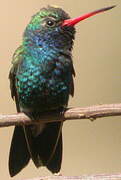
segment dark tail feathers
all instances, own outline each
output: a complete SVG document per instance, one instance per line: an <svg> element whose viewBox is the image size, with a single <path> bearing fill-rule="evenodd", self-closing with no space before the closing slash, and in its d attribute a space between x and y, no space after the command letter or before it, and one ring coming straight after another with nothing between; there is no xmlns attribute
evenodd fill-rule
<svg viewBox="0 0 121 180"><path fill-rule="evenodd" d="M36 137L32 136L31 126L26 126L24 132L24 128L21 126L15 127L11 145L9 159L9 171L11 176L13 176L20 172L28 163L31 157L36 167L42 166L46 166L52 173L56 173L60 171L62 158L62 135L61 131L58 139L58 135L61 127L61 123L60 122L56 122L54 123L48 123L42 133ZM30 150L29 151L28 147L25 136L27 138L29 145Z"/></svg>

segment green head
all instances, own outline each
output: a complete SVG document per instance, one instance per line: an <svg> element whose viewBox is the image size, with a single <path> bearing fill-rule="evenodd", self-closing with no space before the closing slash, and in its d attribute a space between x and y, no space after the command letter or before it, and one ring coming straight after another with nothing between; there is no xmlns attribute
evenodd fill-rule
<svg viewBox="0 0 121 180"><path fill-rule="evenodd" d="M46 8L42 8L38 13L33 16L25 31L24 36L24 45L28 46L29 47L31 46L43 48L54 48L59 49L63 48L65 50L70 50L72 49L73 41L75 33L75 28L74 26L79 22L89 17L99 13L113 8L115 6L108 7L91 12L73 19L70 19L69 15L62 9L57 7L49 6Z"/></svg>
<svg viewBox="0 0 121 180"><path fill-rule="evenodd" d="M50 48L54 48L58 49L59 48L68 49L70 50L72 48L74 36L75 34L75 28L72 26L68 27L66 26L62 26L63 22L68 19L70 19L69 15L63 10L60 8L55 7L51 6L46 7L48 8L42 8L38 13L33 16L30 22L26 28L24 35L24 44L28 46L31 46L38 47L46 49L52 47Z"/></svg>
<svg viewBox="0 0 121 180"><path fill-rule="evenodd" d="M32 17L31 21L30 22L27 27L27 29L34 30L32 31L37 30L42 31L47 29L48 30L53 30L59 26L60 26L62 22L66 19L70 19L69 15L64 11L60 8L53 6L55 7L51 6L46 7L48 8L43 8L37 13L33 16Z"/></svg>

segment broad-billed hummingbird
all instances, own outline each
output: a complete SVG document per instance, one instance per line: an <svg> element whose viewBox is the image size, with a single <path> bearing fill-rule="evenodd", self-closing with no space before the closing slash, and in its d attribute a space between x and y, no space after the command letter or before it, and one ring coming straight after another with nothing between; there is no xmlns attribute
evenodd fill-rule
<svg viewBox="0 0 121 180"><path fill-rule="evenodd" d="M21 46L14 52L12 63L13 65L10 71L9 77L10 81L11 96L15 99L17 111L25 113L28 116L34 121L40 118L42 113L50 112L53 111L62 113L67 106L68 105L69 95L74 96L74 87L73 78L75 75L72 59L72 52L73 42L75 35L75 26L78 22L96 14L113 8L114 6L103 8L73 19L70 19L70 16L62 9L57 7L51 6L46 7L48 8L43 8L36 14L32 18L30 22L27 26L23 35L23 40ZM30 159L32 159L36 167L45 166L53 173L57 173L60 171L62 158L62 122L53 122L51 123L43 123L39 125L17 126L15 127L10 149L9 162L9 171L11 176L15 175L23 169L28 163Z"/></svg>

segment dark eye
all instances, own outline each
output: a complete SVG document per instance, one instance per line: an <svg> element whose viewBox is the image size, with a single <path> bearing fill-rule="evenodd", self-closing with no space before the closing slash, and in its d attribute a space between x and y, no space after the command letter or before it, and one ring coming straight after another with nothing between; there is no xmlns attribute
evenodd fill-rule
<svg viewBox="0 0 121 180"><path fill-rule="evenodd" d="M47 20L46 22L47 26L51 27L55 25L55 21L53 20Z"/></svg>

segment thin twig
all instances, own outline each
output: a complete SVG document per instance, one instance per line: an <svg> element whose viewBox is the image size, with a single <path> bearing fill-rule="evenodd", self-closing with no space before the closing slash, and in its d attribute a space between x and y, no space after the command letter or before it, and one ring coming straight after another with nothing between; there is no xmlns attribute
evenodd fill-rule
<svg viewBox="0 0 121 180"><path fill-rule="evenodd" d="M97 118L113 116L121 116L121 103L117 104L111 104L97 105L81 108L80 107L76 108L70 108L66 109L63 115L56 112L42 113L40 119L37 121L33 121L27 116L23 113L14 114L10 115L0 115L0 127L4 127L18 125L26 125L35 124L43 122L47 123L50 122L61 121L79 119L87 119L94 120Z"/></svg>
<svg viewBox="0 0 121 180"><path fill-rule="evenodd" d="M47 176L43 177L41 177L30 179L26 179L29 180L121 180L121 174L108 174L110 175L103 174L100 174L96 175L91 175L87 176L89 175L75 176L49 176L45 177Z"/></svg>

